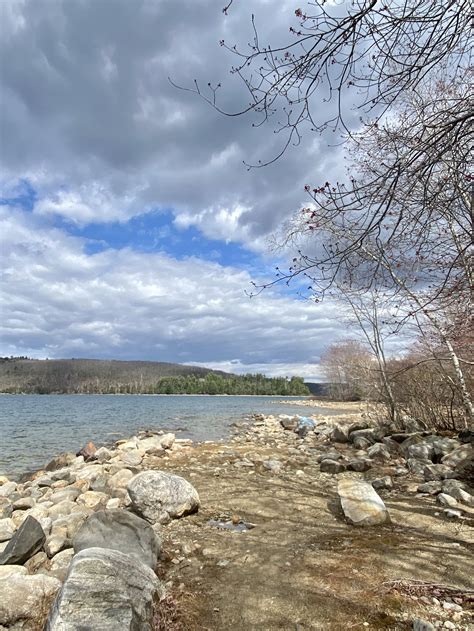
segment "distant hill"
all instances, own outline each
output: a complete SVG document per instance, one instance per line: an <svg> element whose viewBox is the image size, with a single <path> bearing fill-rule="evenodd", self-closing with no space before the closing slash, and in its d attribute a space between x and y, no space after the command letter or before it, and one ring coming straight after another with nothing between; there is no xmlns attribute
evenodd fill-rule
<svg viewBox="0 0 474 631"><path fill-rule="evenodd" d="M83 394L88 393L113 394L273 394L304 396L309 393L301 378L294 377L290 380L282 378L268 378L262 375L236 375L201 367L162 362L77 359L37 360L22 358L0 358L0 392L13 394L24 393L50 394L55 393Z"/></svg>

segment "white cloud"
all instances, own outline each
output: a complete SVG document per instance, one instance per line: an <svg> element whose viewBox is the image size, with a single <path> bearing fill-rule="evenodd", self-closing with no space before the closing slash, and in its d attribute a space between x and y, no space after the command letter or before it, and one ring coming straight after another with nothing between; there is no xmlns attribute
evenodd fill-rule
<svg viewBox="0 0 474 631"><path fill-rule="evenodd" d="M3 260L1 354L27 354L32 356L65 357L79 356L127 358L200 363L231 367L237 357L236 371L243 372L249 367L274 374L296 371L309 376L318 374L315 365L323 348L342 332L327 305L321 306L267 292L252 300L243 294L251 279L246 272L193 258L179 261L160 254L138 253L128 249L106 251L89 256L83 252L84 240L65 235L62 231L42 226L39 219L29 214L4 208L0 214L2 220L0 248Z"/></svg>

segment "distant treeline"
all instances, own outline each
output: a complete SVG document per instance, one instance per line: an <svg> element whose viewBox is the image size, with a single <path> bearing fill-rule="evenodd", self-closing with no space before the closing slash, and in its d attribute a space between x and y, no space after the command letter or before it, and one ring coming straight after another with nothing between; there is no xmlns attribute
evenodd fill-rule
<svg viewBox="0 0 474 631"><path fill-rule="evenodd" d="M199 367L159 362L117 361L73 359L69 360L32 360L21 358L0 358L0 392L12 394L28 393L41 394L208 394L305 396L310 393L302 378L269 378L259 374L235 375Z"/></svg>

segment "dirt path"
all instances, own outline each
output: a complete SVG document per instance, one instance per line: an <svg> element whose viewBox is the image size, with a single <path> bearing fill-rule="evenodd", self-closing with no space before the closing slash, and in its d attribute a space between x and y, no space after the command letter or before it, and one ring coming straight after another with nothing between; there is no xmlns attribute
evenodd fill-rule
<svg viewBox="0 0 474 631"><path fill-rule="evenodd" d="M163 579L168 583L171 612L177 606L178 613L174 623L172 613L164 628L199 630L278 630L412 629L412 619L418 617L457 629L474 629L473 619L463 601L463 612L443 609L444 593L389 582L403 580L417 580L472 589L472 520L452 522L439 512L433 498L416 496L416 482L411 477L395 478L394 490L380 492L390 512L392 523L388 526L359 529L347 524L339 512L336 499L337 476L321 473L315 457L329 446L314 438L302 440L291 432L269 433L257 427L226 444L205 444L171 458L160 468L175 472L190 480L200 493L202 507L198 514L174 522L164 529L164 551ZM243 533L221 530L208 524L210 519L226 521L232 518L255 524L254 528ZM365 474L344 472L341 476L372 477L393 473L394 466L380 466ZM276 460L283 466L280 471L271 471L262 464L269 459Z"/></svg>

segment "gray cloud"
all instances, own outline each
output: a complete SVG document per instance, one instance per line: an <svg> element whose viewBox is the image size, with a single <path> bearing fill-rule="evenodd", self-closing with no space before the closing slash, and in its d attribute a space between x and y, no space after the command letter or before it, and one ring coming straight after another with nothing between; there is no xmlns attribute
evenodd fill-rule
<svg viewBox="0 0 474 631"><path fill-rule="evenodd" d="M246 105L245 86L228 72L235 59L217 44L221 38L244 45L251 37L250 13L255 12L262 36L274 42L287 37L295 6L289 2L280 2L277 9L266 0L237 3L226 19L215 0L173 1L84 0L47 2L3 0L0 7L4 24L0 54L2 61L2 158L7 175L31 178L41 193L37 213L56 213L81 223L96 220L123 219L152 207L170 208L188 224L195 222L205 234L242 241L248 244L278 227L279 222L305 202L304 183L318 183L339 170L339 152L309 135L299 147L290 149L285 159L262 169L247 171L241 161L255 162L275 155L283 139L269 127L252 128L252 117L230 118L219 115L198 97L176 89L168 82L168 75L179 84L191 86L195 77L205 86L207 81L222 82L221 101L224 108L232 111ZM221 219L215 222L216 208L221 210ZM226 213L235 220L225 225Z"/></svg>

